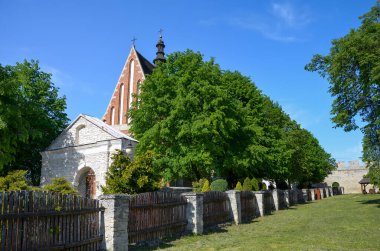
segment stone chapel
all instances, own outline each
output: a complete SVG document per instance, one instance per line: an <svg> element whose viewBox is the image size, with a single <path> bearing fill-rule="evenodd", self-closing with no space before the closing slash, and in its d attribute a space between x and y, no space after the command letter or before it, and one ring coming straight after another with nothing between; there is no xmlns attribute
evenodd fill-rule
<svg viewBox="0 0 380 251"><path fill-rule="evenodd" d="M165 45L161 34L156 45L157 49L156 56L152 64L136 50L134 42L127 58L105 113L102 119L83 114L80 114L42 153L41 186L50 183L52 178L64 177L76 187L81 195L87 197L94 198L98 196L102 193L101 186L105 184L105 175L112 161L111 156L118 148L133 158L134 150L138 141L129 135L129 125L131 121L128 118L128 113L135 95L139 94L139 87L144 81L147 75L152 72L157 61L165 62L165 55L164 51Z"/></svg>

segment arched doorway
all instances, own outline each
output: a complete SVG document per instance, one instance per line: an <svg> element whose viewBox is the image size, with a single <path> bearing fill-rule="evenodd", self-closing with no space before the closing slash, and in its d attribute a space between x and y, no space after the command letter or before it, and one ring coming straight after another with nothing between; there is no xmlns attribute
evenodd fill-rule
<svg viewBox="0 0 380 251"><path fill-rule="evenodd" d="M79 193L82 197L91 198L95 198L96 194L96 178L95 173L92 169L88 167L84 167L78 172L77 177L77 188Z"/></svg>

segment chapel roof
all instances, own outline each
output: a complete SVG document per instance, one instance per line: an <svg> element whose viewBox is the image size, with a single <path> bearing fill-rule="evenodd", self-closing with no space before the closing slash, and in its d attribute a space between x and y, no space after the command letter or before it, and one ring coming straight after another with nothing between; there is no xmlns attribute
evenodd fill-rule
<svg viewBox="0 0 380 251"><path fill-rule="evenodd" d="M149 74L151 74L154 68L154 65L151 63L143 56L136 50L136 53L138 57L138 59L140 62L142 69L144 73L144 75Z"/></svg>
<svg viewBox="0 0 380 251"><path fill-rule="evenodd" d="M124 138L133 141L137 142L137 140L127 135L107 124L98 118L83 114L80 114L78 117L72 124L81 117L85 118L86 119L92 123L97 126L111 135L116 138Z"/></svg>

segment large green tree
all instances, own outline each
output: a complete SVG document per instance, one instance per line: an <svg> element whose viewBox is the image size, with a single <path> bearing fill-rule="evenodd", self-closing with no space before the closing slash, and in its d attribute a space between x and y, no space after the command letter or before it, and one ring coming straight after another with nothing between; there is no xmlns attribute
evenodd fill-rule
<svg viewBox="0 0 380 251"><path fill-rule="evenodd" d="M380 161L380 21L380 1L378 0L373 8L367 13L359 18L363 21L358 29L352 29L346 36L332 41L332 46L329 54L325 56L315 54L311 61L305 68L309 71L316 71L323 77L327 78L330 84L330 92L334 98L332 106L332 121L339 127L343 127L346 132L360 128L364 134L363 143L363 160L367 161L378 166ZM356 122L361 117L361 122Z"/></svg>
<svg viewBox="0 0 380 251"><path fill-rule="evenodd" d="M58 90L51 81L51 74L41 71L37 61L32 61L19 62L14 66L4 66L0 65L0 174L4 175L11 170L22 169L28 171L28 176L31 180L33 184L38 185L39 181L41 165L41 157L39 152L44 150L59 133L67 126L68 120L65 110L66 106L66 101L65 97L59 97Z"/></svg>
<svg viewBox="0 0 380 251"><path fill-rule="evenodd" d="M244 136L245 121L241 115L241 107L237 101L231 97L222 84L224 80L221 69L212 60L205 62L201 54L190 51L173 53L169 56L166 63L159 66L154 71L144 82L138 104L133 104L139 108L131 112L132 123L131 130L139 140L137 155L150 149L158 154L156 162L163 170L164 177L169 181L179 177L198 178L208 176L213 169L220 175L226 173L233 168L235 173L241 172L245 164L238 155L240 149L245 149L248 141Z"/></svg>
<svg viewBox="0 0 380 251"><path fill-rule="evenodd" d="M295 147L302 149L302 141L298 145L288 142L293 140L291 132L299 129L297 124L282 110L280 106L261 93L250 79L237 72L224 71L212 60L204 61L202 55L189 50L185 52L177 52L169 55L166 64L160 64L145 81L140 95L133 104L134 108L130 114L132 121L131 131L140 142L137 147L137 155L141 155L150 149L157 154L154 163L158 171L168 180L184 177L196 180L203 177L208 177L212 171L216 171L217 176L227 178L230 184L236 184L237 180L246 177L254 177L278 180L289 180L302 182L306 179L314 179L313 175L298 177L294 173L302 170L290 166L297 157ZM316 152L306 151L299 157L306 158L310 153L315 157L319 157L324 161L328 161L329 156L317 143ZM313 162L303 167L310 174L322 165L313 166ZM315 140L311 134L299 134L308 138L303 141L308 142L310 136Z"/></svg>

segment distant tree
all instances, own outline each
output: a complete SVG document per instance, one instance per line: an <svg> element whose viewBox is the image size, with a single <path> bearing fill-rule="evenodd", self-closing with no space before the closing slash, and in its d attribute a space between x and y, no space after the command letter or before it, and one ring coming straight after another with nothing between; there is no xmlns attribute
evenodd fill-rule
<svg viewBox="0 0 380 251"><path fill-rule="evenodd" d="M336 168L335 160L320 146L318 141L311 133L304 129L300 128L296 128L289 132L287 141L288 147L292 152L288 167L289 169L289 174L287 177L290 183L298 183L304 186L308 184L322 182L329 173Z"/></svg>
<svg viewBox="0 0 380 251"><path fill-rule="evenodd" d="M355 130L361 126L361 129L364 134L363 143L363 160L373 163L378 166L380 162L380 59L380 1L378 0L373 8L367 13L360 17L362 21L361 25L358 29L353 29L345 36L341 38L333 40L330 52L327 56L318 55L314 55L310 63L305 68L309 71L315 71L328 80L330 84L330 93L335 99L332 105L332 120L336 125L336 127L343 127L345 131ZM359 116L363 123L356 123Z"/></svg>
<svg viewBox="0 0 380 251"><path fill-rule="evenodd" d="M61 177L62 178L52 178L52 182L49 184L45 185L42 189L43 190L52 192L56 192L64 194L77 195L78 195L78 192L69 181L68 182L65 178Z"/></svg>
<svg viewBox="0 0 380 251"><path fill-rule="evenodd" d="M41 158L40 154L67 125L68 121L67 115L64 111L66 107L66 101L65 97L59 97L58 90L51 81L51 74L46 73L41 71L37 61L24 61L22 64L18 63L14 66L4 66L0 65L0 175L5 175L8 171L20 169L28 171L28 176L34 185L39 185L39 181L41 166Z"/></svg>

